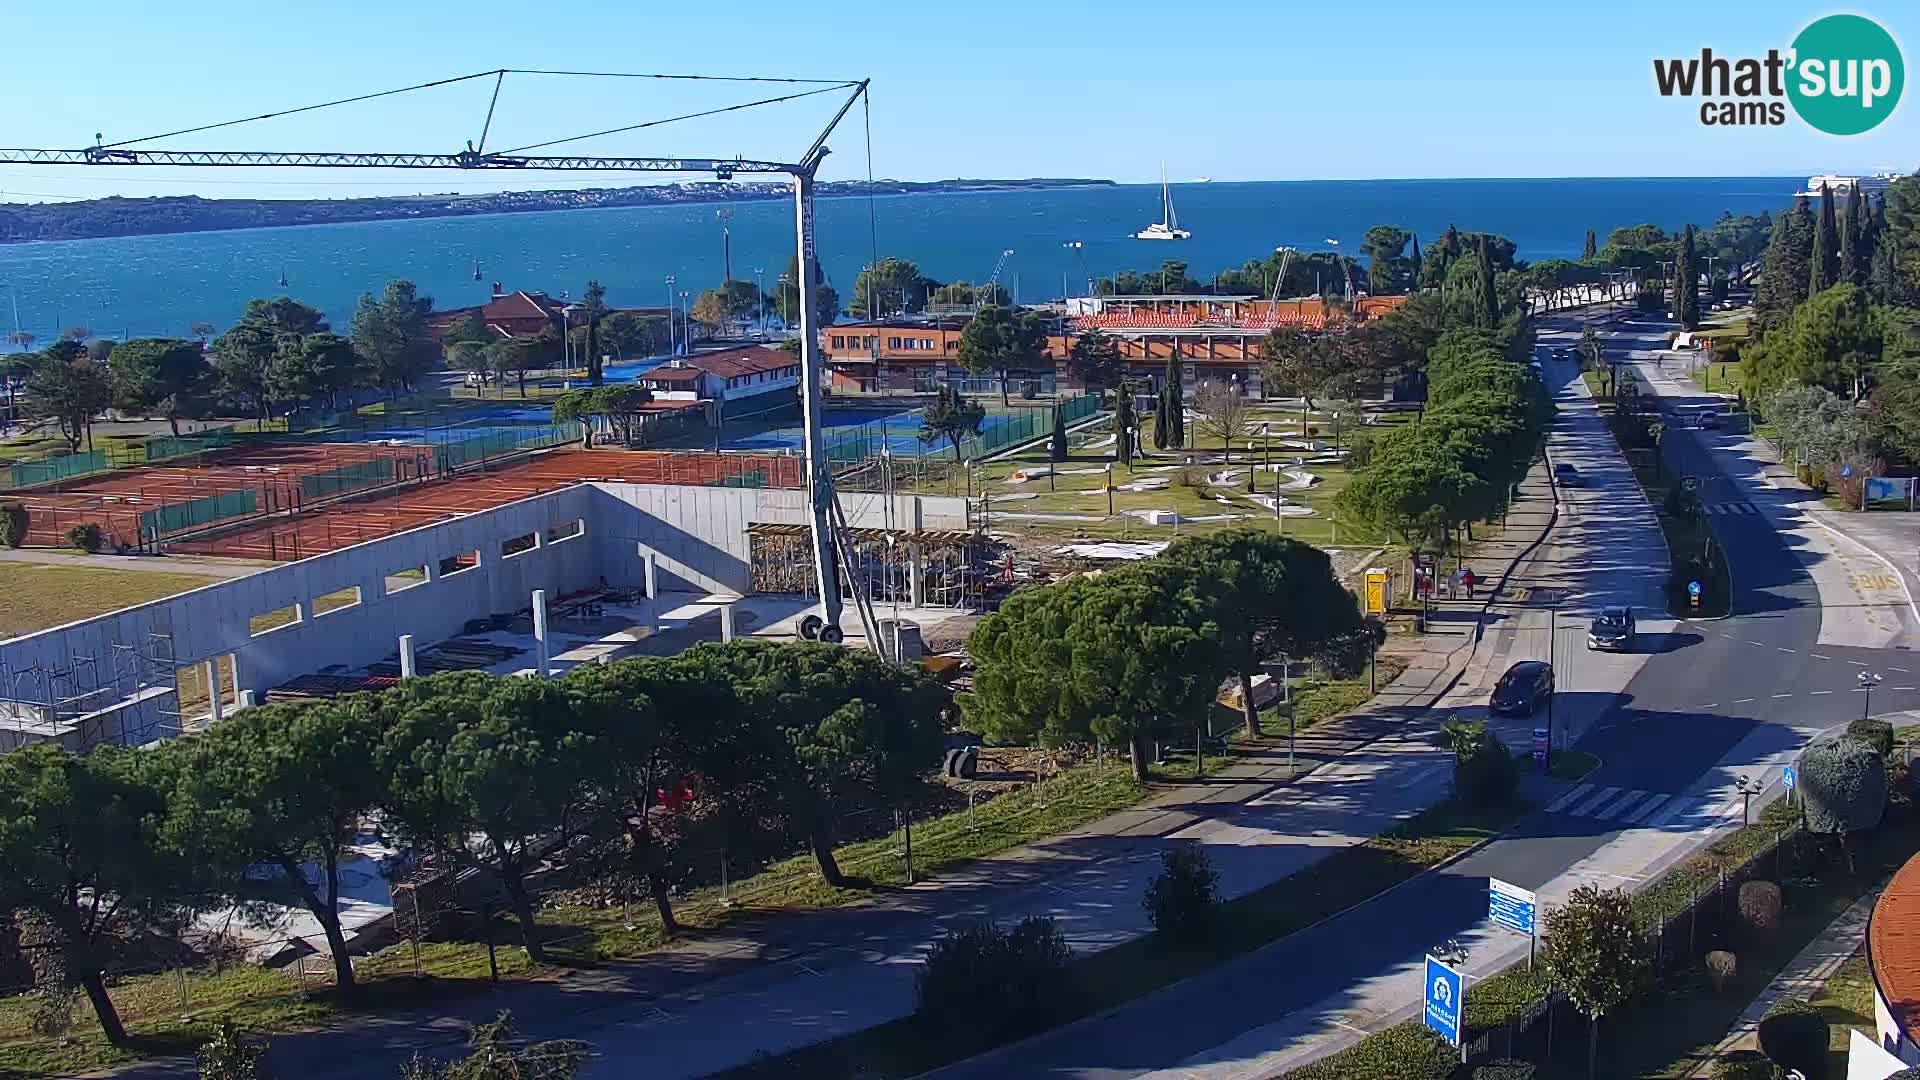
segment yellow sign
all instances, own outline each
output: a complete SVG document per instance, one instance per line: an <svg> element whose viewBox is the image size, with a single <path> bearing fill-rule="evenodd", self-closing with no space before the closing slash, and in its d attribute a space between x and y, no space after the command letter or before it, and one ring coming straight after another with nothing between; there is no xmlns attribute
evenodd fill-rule
<svg viewBox="0 0 1920 1080"><path fill-rule="evenodd" d="M1366 571L1365 614L1384 615L1388 612L1392 595L1391 578L1391 570L1383 568L1373 568Z"/></svg>

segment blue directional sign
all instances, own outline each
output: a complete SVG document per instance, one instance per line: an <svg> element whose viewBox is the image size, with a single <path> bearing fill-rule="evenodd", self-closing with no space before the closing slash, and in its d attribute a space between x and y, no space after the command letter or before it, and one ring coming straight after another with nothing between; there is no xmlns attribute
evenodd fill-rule
<svg viewBox="0 0 1920 1080"><path fill-rule="evenodd" d="M1698 580L1688 582L1687 587L1687 591L1690 596L1697 597L1702 594L1702 585Z"/></svg>
<svg viewBox="0 0 1920 1080"><path fill-rule="evenodd" d="M1425 1025L1443 1036L1451 1045L1459 1046L1461 1036L1464 982L1463 974L1428 954L1425 965L1424 1016Z"/></svg>
<svg viewBox="0 0 1920 1080"><path fill-rule="evenodd" d="M1796 769L1792 766L1788 766L1784 768L1782 781L1785 789L1791 791L1797 786L1797 774Z"/></svg>
<svg viewBox="0 0 1920 1080"><path fill-rule="evenodd" d="M1537 907L1535 894L1499 879L1489 878L1489 918L1495 924L1530 936L1534 933Z"/></svg>
<svg viewBox="0 0 1920 1080"><path fill-rule="evenodd" d="M1846 465L1842 467L1841 474L1842 478L1850 478L1854 472L1854 467L1851 465Z"/></svg>

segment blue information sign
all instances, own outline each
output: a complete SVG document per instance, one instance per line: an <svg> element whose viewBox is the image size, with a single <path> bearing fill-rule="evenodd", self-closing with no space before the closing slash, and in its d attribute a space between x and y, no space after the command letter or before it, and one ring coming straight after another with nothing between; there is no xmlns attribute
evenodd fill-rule
<svg viewBox="0 0 1920 1080"><path fill-rule="evenodd" d="M1791 791L1796 787L1797 781L1797 776L1796 769L1792 766L1786 766L1783 771L1783 784L1785 789Z"/></svg>
<svg viewBox="0 0 1920 1080"><path fill-rule="evenodd" d="M1424 1016L1425 1025L1443 1036L1450 1044L1458 1046L1460 1041L1464 983L1463 975L1428 954L1425 965Z"/></svg>
<svg viewBox="0 0 1920 1080"><path fill-rule="evenodd" d="M1702 594L1702 584L1698 580L1688 581L1687 588L1688 595L1696 597Z"/></svg>
<svg viewBox="0 0 1920 1080"><path fill-rule="evenodd" d="M1497 879L1489 878L1489 918L1495 924L1530 936L1535 932L1536 900L1534 893Z"/></svg>

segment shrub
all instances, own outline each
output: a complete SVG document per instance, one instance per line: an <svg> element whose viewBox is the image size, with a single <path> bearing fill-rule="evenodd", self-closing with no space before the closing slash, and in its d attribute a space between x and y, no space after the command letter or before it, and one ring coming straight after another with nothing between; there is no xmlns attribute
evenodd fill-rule
<svg viewBox="0 0 1920 1080"><path fill-rule="evenodd" d="M1716 1059L1709 1073L1714 1080L1771 1080L1778 1075L1776 1067L1761 1054L1751 1050L1738 1050Z"/></svg>
<svg viewBox="0 0 1920 1080"><path fill-rule="evenodd" d="M1829 1024L1816 1009L1803 999L1782 998L1770 1009L1758 1026L1758 1038L1761 1051L1775 1065L1783 1069L1800 1071L1810 1080L1819 1080L1824 1075L1829 1037Z"/></svg>
<svg viewBox="0 0 1920 1080"><path fill-rule="evenodd" d="M1883 756L1891 755L1893 747L1893 729L1891 724L1885 721L1874 719L1860 719L1852 722L1848 725L1846 733L1848 737L1857 738L1871 745Z"/></svg>
<svg viewBox="0 0 1920 1080"><path fill-rule="evenodd" d="M1772 882L1755 880L1743 883L1738 890L1737 905L1743 921L1751 930L1768 931L1777 927L1783 907L1783 898L1780 886Z"/></svg>
<svg viewBox="0 0 1920 1080"><path fill-rule="evenodd" d="M1513 1059L1499 1059L1477 1067L1471 1072L1472 1080L1534 1080L1537 1068L1532 1063Z"/></svg>
<svg viewBox="0 0 1920 1080"><path fill-rule="evenodd" d="M1705 959L1705 965L1709 979L1716 992L1724 990L1737 973L1737 958L1734 953L1721 950L1707 952Z"/></svg>
<svg viewBox="0 0 1920 1080"><path fill-rule="evenodd" d="M1367 1037L1347 1049L1286 1074L1286 1080L1448 1080L1459 1066L1458 1051L1418 1022L1406 1022Z"/></svg>
<svg viewBox="0 0 1920 1080"><path fill-rule="evenodd" d="M0 505L0 543L10 548L19 548L25 543L29 526L29 514L24 505L17 501L10 501Z"/></svg>
<svg viewBox="0 0 1920 1080"><path fill-rule="evenodd" d="M1162 853L1162 870L1148 883L1143 896L1143 904L1155 929L1171 938L1188 941L1203 940L1214 930L1218 901L1217 888L1219 876L1204 848L1196 843L1183 843Z"/></svg>
<svg viewBox="0 0 1920 1080"><path fill-rule="evenodd" d="M1887 774L1885 758L1871 745L1854 737L1815 741L1802 753L1798 789L1803 800L1808 828L1812 833L1845 835L1870 829L1880 823L1887 801Z"/></svg>
<svg viewBox="0 0 1920 1080"><path fill-rule="evenodd" d="M1484 723L1450 721L1442 728L1455 753L1455 796L1465 805L1477 807L1501 806L1510 800L1518 784L1519 774L1517 763L1499 740L1486 732Z"/></svg>
<svg viewBox="0 0 1920 1080"><path fill-rule="evenodd" d="M1040 383L1036 380L1027 380L1022 383L1021 395L1024 400L1032 400L1038 397L1040 390Z"/></svg>
<svg viewBox="0 0 1920 1080"><path fill-rule="evenodd" d="M934 944L916 980L918 1012L927 1018L958 1023L1001 1039L1039 1028L1057 1013L1066 995L1066 969L1072 955L1063 935L1050 917L1032 916L1007 931L987 921L951 929Z"/></svg>
<svg viewBox="0 0 1920 1080"><path fill-rule="evenodd" d="M212 1039L202 1045L198 1052L200 1080L262 1080L269 1075L261 1060L266 1050L265 1046L246 1041L231 1023L223 1022Z"/></svg>
<svg viewBox="0 0 1920 1080"><path fill-rule="evenodd" d="M82 523L70 527L65 534L65 538L72 547L90 554L98 552L103 545L103 532L97 523Z"/></svg>

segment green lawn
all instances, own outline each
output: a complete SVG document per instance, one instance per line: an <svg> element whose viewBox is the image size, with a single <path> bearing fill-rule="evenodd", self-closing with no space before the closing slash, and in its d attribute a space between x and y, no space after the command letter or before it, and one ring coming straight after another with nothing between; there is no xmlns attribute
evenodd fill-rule
<svg viewBox="0 0 1920 1080"><path fill-rule="evenodd" d="M211 584L222 579L188 573L121 570L103 564L100 568L8 561L0 562L0 637L12 637L154 600ZM100 556L101 563L110 565L110 557Z"/></svg>
<svg viewBox="0 0 1920 1080"><path fill-rule="evenodd" d="M1113 1008L1266 945L1380 893L1499 834L1531 807L1519 803L1499 811L1469 811L1447 802L1364 844L1335 853L1309 871L1221 905L1215 934L1203 944L1182 946L1153 933L1074 962L1070 972L1070 991L1053 1023L1060 1024ZM910 1077L1001 1045L960 1023L941 1023L909 1018L720 1074L731 1080L768 1077L817 1076Z"/></svg>

